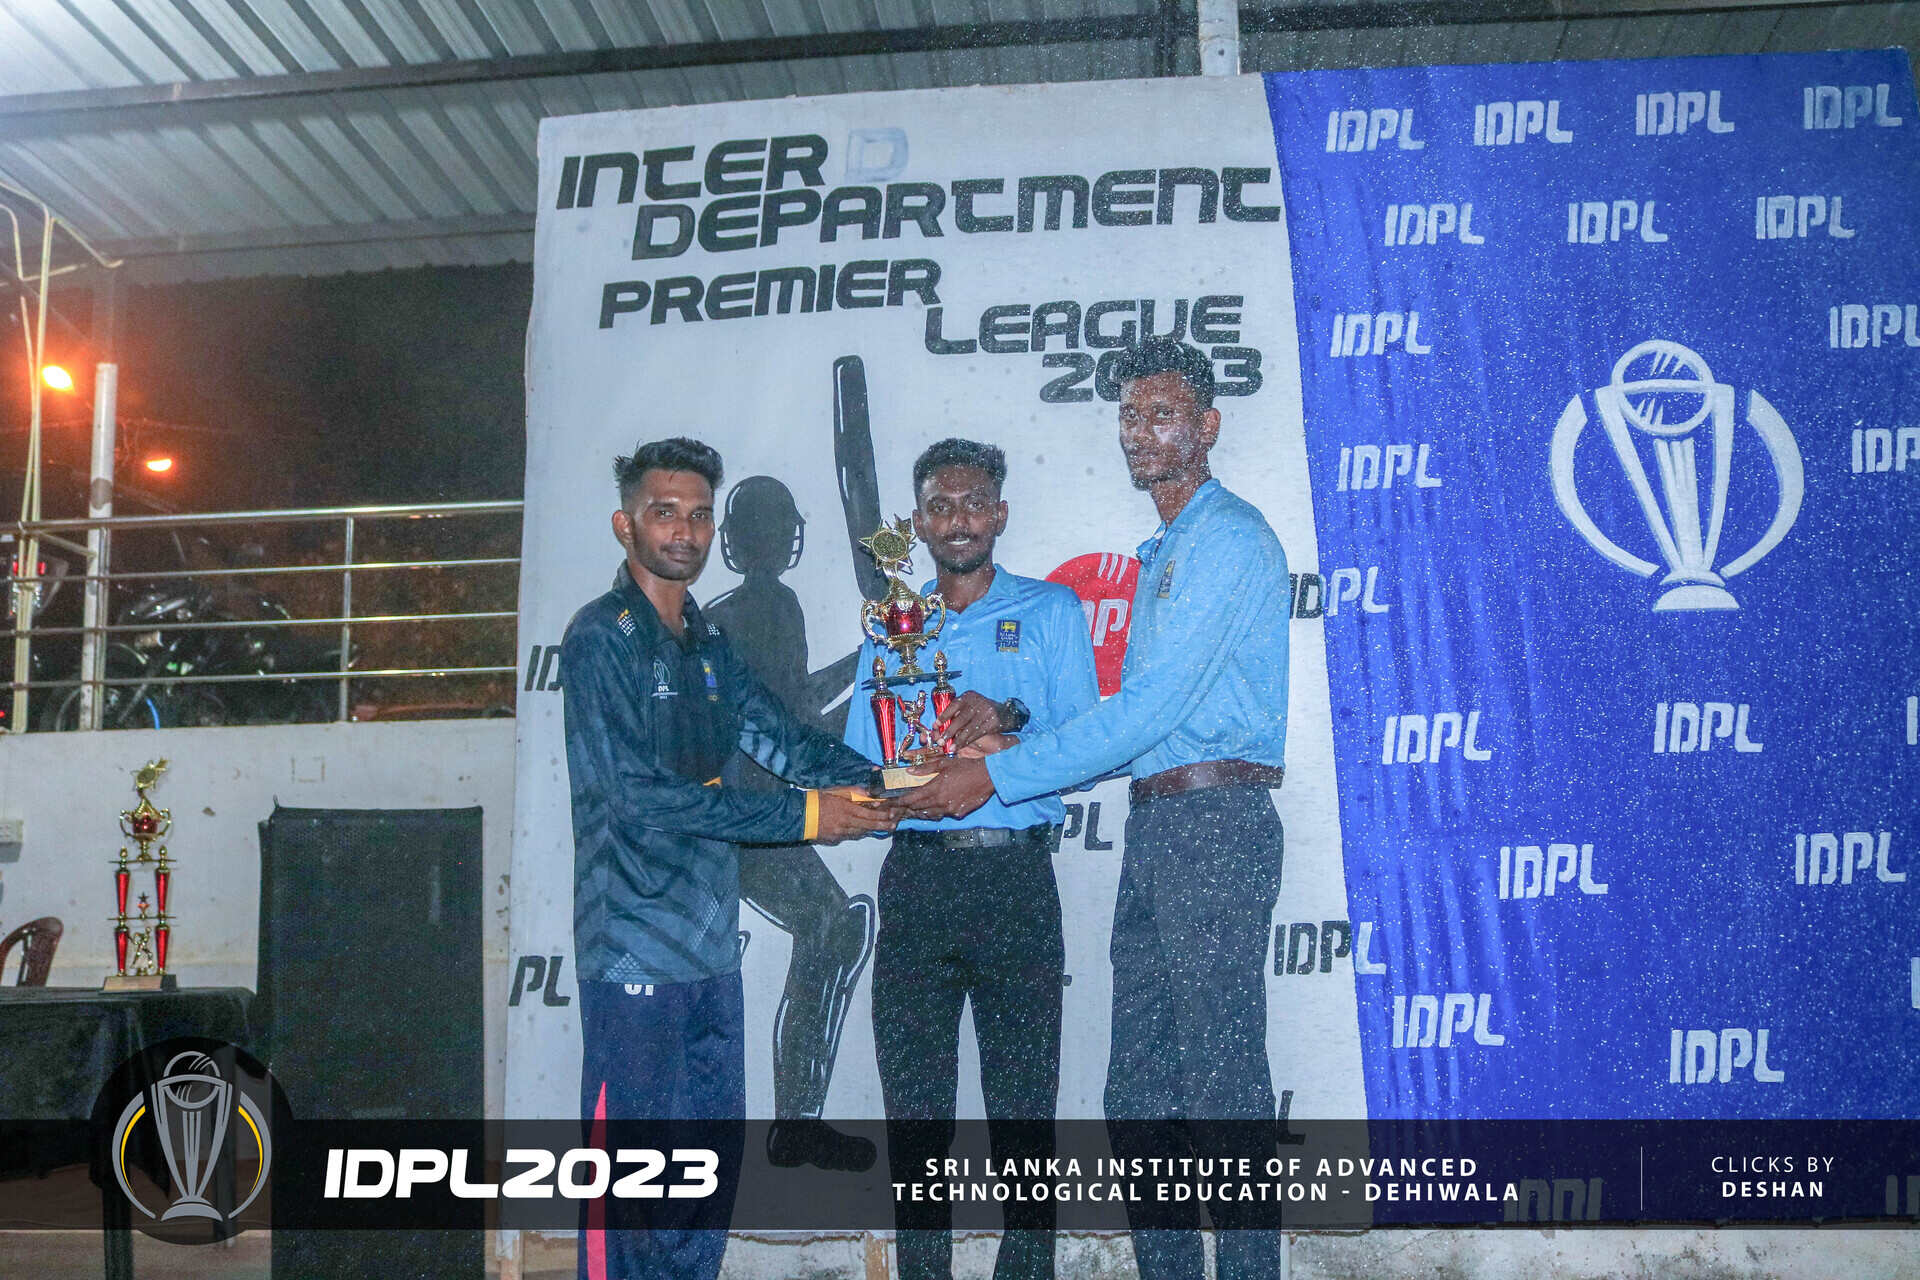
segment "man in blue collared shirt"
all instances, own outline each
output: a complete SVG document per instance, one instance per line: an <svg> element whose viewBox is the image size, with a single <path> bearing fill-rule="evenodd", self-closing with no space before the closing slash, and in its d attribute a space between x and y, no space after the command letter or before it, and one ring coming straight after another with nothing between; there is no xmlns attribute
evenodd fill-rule
<svg viewBox="0 0 1920 1280"><path fill-rule="evenodd" d="M1120 440L1134 486L1150 493L1163 523L1142 547L1121 690L1096 709L979 760L955 760L907 800L911 816L966 813L990 796L1016 802L1124 768L1134 775L1111 947L1113 978L1112 1036L1105 1104L1117 1150L1140 1137L1127 1121L1171 1119L1261 1122L1229 1133L1254 1144L1276 1112L1265 1047L1264 957L1281 872L1282 830L1268 790L1281 782L1287 707L1289 583L1285 553L1258 510L1212 480L1207 457L1220 431L1210 361L1203 352L1170 340L1152 339L1126 352L1115 374L1121 385ZM1150 1208L1133 1216L1135 1253L1145 1280L1202 1276L1198 1210ZM1232 1230L1218 1237L1222 1280L1278 1274L1277 1238L1268 1231ZM1217 1224L1232 1225L1231 1207L1216 1207Z"/></svg>
<svg viewBox="0 0 1920 1280"><path fill-rule="evenodd" d="M1047 1155L1057 1097L1064 958L1060 902L1052 864L1065 807L1050 789L1006 803L991 800L963 818L901 823L881 871L872 1001L877 1058L889 1128L889 1155L897 1178L921 1176L929 1160L945 1156L954 1136L960 1013L971 998L985 1102L995 1157ZM1014 575L992 563L992 552L1009 516L1001 491L1007 465L999 448L950 438L931 446L914 464L915 531L931 552L948 615L935 643L966 690L940 723L959 747L1005 747L1016 733L1042 735L1097 704L1099 696L1089 632L1077 597L1063 586ZM951 1275L951 1211L945 1202L900 1203L897 1244L900 1280L943 1280ZM1008 1205L995 1280L1042 1280L1053 1275L1052 1204ZM866 696L857 694L845 729L848 744L877 762L884 756ZM877 646L867 641L856 669L871 671Z"/></svg>

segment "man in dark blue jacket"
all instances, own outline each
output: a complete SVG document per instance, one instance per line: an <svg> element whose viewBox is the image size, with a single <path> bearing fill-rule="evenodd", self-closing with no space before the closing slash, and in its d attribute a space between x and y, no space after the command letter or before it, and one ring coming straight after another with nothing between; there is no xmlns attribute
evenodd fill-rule
<svg viewBox="0 0 1920 1280"><path fill-rule="evenodd" d="M858 798L873 765L831 737L800 722L755 678L688 594L711 549L721 458L701 442L676 437L643 445L614 464L621 500L611 525L626 554L611 589L576 613L563 640L565 727L575 841L575 944L583 1038L582 1109L590 1125L625 1119L732 1120L745 1114L743 999L736 940L738 913L737 842L832 842L893 828L901 806ZM711 1280L719 1271L740 1147L738 1135L718 1140L717 1191L689 1203L688 1221L645 1231L607 1230L593 1207L583 1223L579 1260L582 1280L669 1277ZM736 747L797 788L768 792L718 785L722 764Z"/></svg>

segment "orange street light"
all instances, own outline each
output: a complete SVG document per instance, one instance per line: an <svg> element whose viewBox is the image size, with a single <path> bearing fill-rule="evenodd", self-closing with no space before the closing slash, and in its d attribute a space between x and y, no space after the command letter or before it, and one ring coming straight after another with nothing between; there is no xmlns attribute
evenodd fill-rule
<svg viewBox="0 0 1920 1280"><path fill-rule="evenodd" d="M144 465L147 470L154 473L165 473L171 471L174 465L174 459L167 456L158 456L146 459Z"/></svg>
<svg viewBox="0 0 1920 1280"><path fill-rule="evenodd" d="M64 392L73 390L75 385L73 377L64 367L57 365L45 365L40 372L44 384L53 389Z"/></svg>

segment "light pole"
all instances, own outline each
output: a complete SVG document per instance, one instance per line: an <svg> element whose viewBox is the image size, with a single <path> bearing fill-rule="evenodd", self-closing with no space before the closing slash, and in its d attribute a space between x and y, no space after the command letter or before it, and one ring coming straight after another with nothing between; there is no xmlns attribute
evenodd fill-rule
<svg viewBox="0 0 1920 1280"><path fill-rule="evenodd" d="M19 297L20 319L29 362L30 425L27 463L24 474L21 519L23 523L40 519L40 503L43 358L54 230L52 218L44 216L44 205L38 279L36 323L29 324L29 302L24 290ZM29 534L20 539L18 571L15 576L15 627L13 703L10 722L16 732L24 732L30 717L31 634L34 601L38 590L38 538ZM16 248L16 273L25 283L25 264Z"/></svg>
<svg viewBox="0 0 1920 1280"><path fill-rule="evenodd" d="M117 387L117 363L103 362L96 364L88 502L87 567L83 607L78 727L89 730L100 728L106 645L102 628L109 622L107 568L110 561L110 530L100 523L113 515ZM110 316L118 309L110 305L103 309ZM112 275L102 287L113 290ZM111 334L104 350L112 353Z"/></svg>
<svg viewBox="0 0 1920 1280"><path fill-rule="evenodd" d="M41 515L41 451L43 367L50 292L54 277L92 266L101 268L106 287L111 288L119 261L101 256L75 227L29 191L0 178L0 212L12 226L12 274L18 289L19 318L26 347L30 387L30 418L28 452L24 474L21 514L22 524L38 521ZM11 725L15 732L25 731L30 719L31 637L34 598L38 593L38 536L30 532L20 540L20 568L34 570L30 581L25 572L15 577L15 625ZM37 270L29 271L21 222L21 211L38 218L40 241ZM82 258L56 266L54 260L55 232L61 232L84 252ZM90 586L97 571L93 562L88 567Z"/></svg>

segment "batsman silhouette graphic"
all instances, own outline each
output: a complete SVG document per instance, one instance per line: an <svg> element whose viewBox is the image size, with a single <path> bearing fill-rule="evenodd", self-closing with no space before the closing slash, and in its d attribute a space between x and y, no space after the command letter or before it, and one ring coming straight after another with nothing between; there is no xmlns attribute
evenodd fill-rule
<svg viewBox="0 0 1920 1280"><path fill-rule="evenodd" d="M741 899L792 937L792 955L773 1034L775 1118L767 1139L769 1161L784 1168L809 1163L824 1169L864 1172L876 1159L872 1142L834 1130L821 1119L841 1032L853 992L874 948L875 903L865 895L849 897L811 844L741 847L739 868ZM722 561L742 578L741 584L705 607L759 678L798 716L839 737L847 704L830 713L824 709L854 682L857 648L817 671L809 669L804 609L781 577L798 564L805 549L805 525L789 488L773 476L755 475L739 481L727 495L719 531ZM884 596L885 581L857 541L882 523L863 363L849 355L833 364L835 452L841 497L857 585L866 599ZM786 785L737 752L723 774L728 785L767 789Z"/></svg>

